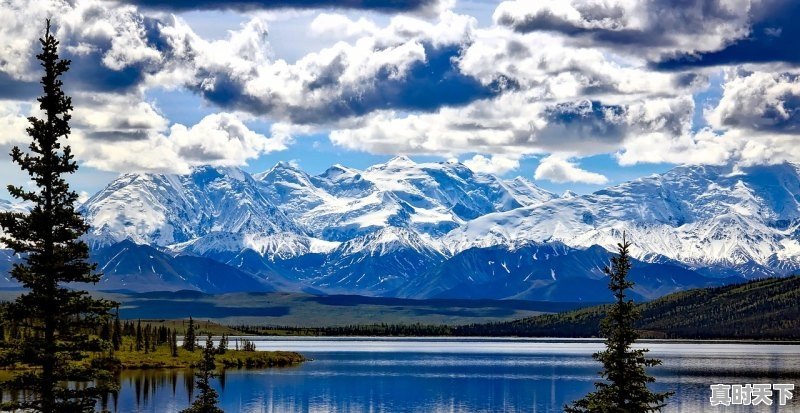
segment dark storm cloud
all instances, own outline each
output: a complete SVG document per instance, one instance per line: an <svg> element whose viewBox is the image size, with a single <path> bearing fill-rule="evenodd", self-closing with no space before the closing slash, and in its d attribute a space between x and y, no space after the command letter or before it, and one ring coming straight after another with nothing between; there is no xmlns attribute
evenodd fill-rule
<svg viewBox="0 0 800 413"><path fill-rule="evenodd" d="M656 63L652 66L660 69L670 70L709 66L748 63L762 63L777 62L800 63L800 24L800 2L787 0L771 10L764 18L753 25L748 37L738 40L718 51L690 55L690 53Z"/></svg>
<svg viewBox="0 0 800 413"><path fill-rule="evenodd" d="M356 85L340 85L340 78L346 68L340 59L335 59L314 78L305 85L307 90L324 91L339 97L321 104L304 107L290 107L284 102L247 94L242 83L225 73L207 73L198 77L198 82L192 89L215 104L224 108L242 110L257 114L265 114L278 110L285 111L285 116L294 122L304 124L325 123L348 117L359 116L384 109L433 111L444 106L461 106L477 100L495 96L507 89L516 87L514 83L498 81L487 87L475 79L460 72L454 61L460 54L459 46L437 47L424 43L426 61L416 61L402 77L394 77L389 69L382 70L366 84Z"/></svg>
<svg viewBox="0 0 800 413"><path fill-rule="evenodd" d="M71 60L70 70L65 74L66 83L72 90L106 92L127 92L140 85L148 74L158 73L162 68L161 63L151 62L135 62L127 64L121 69L110 68L103 61L104 54L113 47L109 38L82 38L81 42L90 46L91 51L87 53L75 53L66 48L61 49L61 57ZM157 51L169 59L171 59L172 48L164 37L161 31L162 22L157 19L142 15L143 38L147 46Z"/></svg>
<svg viewBox="0 0 800 413"><path fill-rule="evenodd" d="M435 110L443 106L460 106L476 100L494 96L501 91L498 83L486 87L475 79L463 74L454 65L454 59L461 53L458 46L435 48L425 43L426 62L417 62L402 79L391 78L388 72L384 71L377 76L373 87L369 93L347 97L341 109L360 115L379 109L405 109L429 111Z"/></svg>
<svg viewBox="0 0 800 413"><path fill-rule="evenodd" d="M41 93L41 85L36 81L27 81L15 79L6 73L0 71L0 100L32 100Z"/></svg>
<svg viewBox="0 0 800 413"><path fill-rule="evenodd" d="M149 139L149 130L145 129L140 130L126 130L104 131L89 132L86 134L88 138L108 142L140 141L143 141Z"/></svg>
<svg viewBox="0 0 800 413"><path fill-rule="evenodd" d="M546 130L540 131L540 136L551 135L555 136L566 132L573 136L614 141L622 139L627 134L626 126L621 118L625 112L624 107L613 105L606 105L596 101L584 101L572 103L561 103L547 109L545 115L547 122Z"/></svg>
<svg viewBox="0 0 800 413"><path fill-rule="evenodd" d="M303 9L335 8L340 9L349 9L372 10L386 12L396 12L420 10L437 4L439 0L236 0L232 1L218 0L128 0L123 2L147 8L172 11L213 10L237 10L242 11L264 9L282 9L286 8Z"/></svg>
<svg viewBox="0 0 800 413"><path fill-rule="evenodd" d="M636 16L627 15L628 11L619 6L577 3L572 5L580 15L579 21L565 19L546 9L520 17L504 9L497 17L498 24L507 26L518 32L551 31L560 33L589 42L613 46L654 47L668 47L677 45L676 39L685 36L714 34L719 27L735 27L739 24L747 24L742 19L742 11L730 8L723 0L644 0ZM632 19L645 22L642 28L628 28ZM766 0L769 5L788 0Z"/></svg>

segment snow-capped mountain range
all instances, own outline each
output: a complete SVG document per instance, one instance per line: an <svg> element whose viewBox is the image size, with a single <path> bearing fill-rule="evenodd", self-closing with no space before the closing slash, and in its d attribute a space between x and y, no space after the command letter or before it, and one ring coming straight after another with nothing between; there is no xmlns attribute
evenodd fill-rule
<svg viewBox="0 0 800 413"><path fill-rule="evenodd" d="M800 269L800 166L791 164L739 168L731 166L684 166L585 195L549 193L523 177L510 180L475 172L458 162L416 163L404 156L361 170L335 165L315 177L283 161L264 173L251 175L237 168L199 167L187 175L124 174L85 202L81 209L92 228L87 238L105 275L99 288L143 290L189 288L212 292L238 290L285 290L427 298L432 297L552 299L566 301L607 299L601 268L625 231L634 242L636 293L648 299L683 288L721 284L745 277L786 275ZM20 208L0 200L0 209Z"/></svg>

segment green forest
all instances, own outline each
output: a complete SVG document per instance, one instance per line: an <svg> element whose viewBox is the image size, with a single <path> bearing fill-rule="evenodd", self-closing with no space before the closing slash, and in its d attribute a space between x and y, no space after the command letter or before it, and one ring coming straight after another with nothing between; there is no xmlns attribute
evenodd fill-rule
<svg viewBox="0 0 800 413"><path fill-rule="evenodd" d="M642 316L635 325L644 338L697 339L749 339L794 340L800 339L800 276L760 279L738 284L712 288L697 289L671 294L653 301L638 304ZM315 328L284 326L235 326L236 330L249 334L343 336L506 336L529 337L598 337L600 325L609 305L599 305L555 314L541 315L508 322L480 323L453 326L417 324L389 324L385 323Z"/></svg>

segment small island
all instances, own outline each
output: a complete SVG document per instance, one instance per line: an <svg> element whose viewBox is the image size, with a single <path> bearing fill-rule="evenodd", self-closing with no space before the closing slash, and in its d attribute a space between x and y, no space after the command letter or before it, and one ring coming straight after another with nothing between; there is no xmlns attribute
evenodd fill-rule
<svg viewBox="0 0 800 413"><path fill-rule="evenodd" d="M241 332L226 326L209 322L196 323L192 318L188 320L145 320L121 322L118 320L102 330L110 331L110 339L116 349L106 356L95 358L107 362L112 370L135 369L193 368L199 366L203 357L201 349L196 342L199 337L214 336L219 337L214 359L221 368L256 368L287 367L300 364L306 360L300 353L285 351L257 351L254 344L245 338L237 338L231 341L230 335L242 336ZM101 331L99 335L109 334Z"/></svg>
<svg viewBox="0 0 800 413"><path fill-rule="evenodd" d="M96 335L111 342L111 346L107 351L86 353L81 363L91 366L100 366L110 371L145 369L185 369L196 368L201 364L203 357L203 350L196 342L194 346L184 345L186 337L202 338L211 335L217 337L218 346L215 351L214 358L219 368L246 368L251 369L294 366L308 360L297 352L281 351L257 351L251 341L241 337L231 340L230 335L243 336L241 332L217 323L207 322L196 323L192 320L131 320L121 321L117 319L102 326ZM4 367L4 370L24 370L30 367L21 364ZM12 338L16 333L13 328L8 334Z"/></svg>
<svg viewBox="0 0 800 413"><path fill-rule="evenodd" d="M146 353L134 351L122 350L115 353L111 363L116 363L115 369L122 370L147 369L171 369L194 368L202 361L202 351L198 350L192 352L179 348L177 357L173 357L170 350L166 345L157 346L156 350ZM215 355L215 360L221 368L256 368L289 367L297 365L308 360L297 352L281 351L257 351L229 350L222 354Z"/></svg>

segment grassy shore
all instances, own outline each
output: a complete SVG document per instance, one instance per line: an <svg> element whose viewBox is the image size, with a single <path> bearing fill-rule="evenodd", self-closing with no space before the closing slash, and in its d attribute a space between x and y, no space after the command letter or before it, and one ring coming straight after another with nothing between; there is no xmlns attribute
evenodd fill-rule
<svg viewBox="0 0 800 413"><path fill-rule="evenodd" d="M117 369L153 369L176 368L190 368L199 364L202 358L202 348L197 348L192 352L179 347L175 358L168 345L161 345L146 353L142 351L131 350L134 341L126 337L119 351L113 353ZM217 364L221 367L228 368L253 368L286 367L299 364L307 360L300 354L295 352L281 351L247 351L228 349L225 353L216 355Z"/></svg>
<svg viewBox="0 0 800 413"><path fill-rule="evenodd" d="M177 369L192 368L199 364L202 358L202 348L198 347L192 352L179 347L177 357L173 357L170 347L166 344L161 345L147 352L133 350L133 340L125 336L122 347L110 357L106 354L95 353L84 361L88 363L98 363L111 370L160 369ZM297 365L308 360L298 353L285 351L246 351L230 349L223 354L217 354L215 358L218 368L255 368L288 367ZM25 365L4 368L3 370L26 370Z"/></svg>

